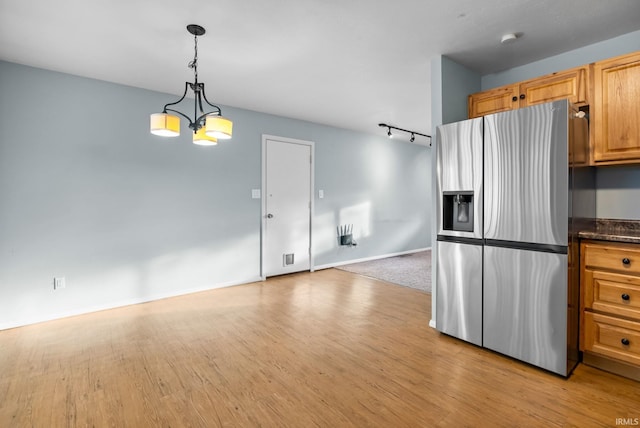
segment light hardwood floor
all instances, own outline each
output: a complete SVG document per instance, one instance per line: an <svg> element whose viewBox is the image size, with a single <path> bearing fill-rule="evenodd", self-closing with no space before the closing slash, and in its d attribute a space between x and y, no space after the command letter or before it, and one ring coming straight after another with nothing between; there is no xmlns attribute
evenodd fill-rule
<svg viewBox="0 0 640 428"><path fill-rule="evenodd" d="M333 269L273 278L263 282L221 289L85 315L0 332L0 427L128 426L277 427L340 427L577 426L616 426L616 418L640 418L640 383L581 365L568 380L443 335L428 327L430 316L430 294Z"/></svg>

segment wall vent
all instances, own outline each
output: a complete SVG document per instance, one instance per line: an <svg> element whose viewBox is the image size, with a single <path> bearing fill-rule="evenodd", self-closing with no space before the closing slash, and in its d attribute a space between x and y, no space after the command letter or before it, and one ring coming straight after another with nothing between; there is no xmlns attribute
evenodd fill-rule
<svg viewBox="0 0 640 428"><path fill-rule="evenodd" d="M292 253L288 254L283 254L283 266L293 265L294 263L294 254Z"/></svg>

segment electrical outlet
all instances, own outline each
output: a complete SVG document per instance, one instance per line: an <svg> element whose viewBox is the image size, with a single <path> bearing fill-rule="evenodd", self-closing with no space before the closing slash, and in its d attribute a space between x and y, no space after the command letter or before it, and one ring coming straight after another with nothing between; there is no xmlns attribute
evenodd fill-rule
<svg viewBox="0 0 640 428"><path fill-rule="evenodd" d="M54 277L53 286L54 286L54 290L63 289L67 286L66 285L65 277Z"/></svg>

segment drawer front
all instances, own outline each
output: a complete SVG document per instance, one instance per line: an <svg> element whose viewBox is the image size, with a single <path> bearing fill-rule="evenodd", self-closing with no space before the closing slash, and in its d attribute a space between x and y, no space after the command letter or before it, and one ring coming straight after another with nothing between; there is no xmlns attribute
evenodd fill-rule
<svg viewBox="0 0 640 428"><path fill-rule="evenodd" d="M584 246L585 252L584 257L585 267L598 268L617 271L636 275L640 275L640 249L637 247L632 247L628 245L623 247L608 245L587 244Z"/></svg>
<svg viewBox="0 0 640 428"><path fill-rule="evenodd" d="M613 358L640 366L640 323L620 319L613 317L588 312L584 312L585 330L585 343L584 350Z"/></svg>
<svg viewBox="0 0 640 428"><path fill-rule="evenodd" d="M596 271L592 273L590 284L586 285L592 288L591 292L585 292L586 296L590 296L591 301L586 302L588 307L598 311L607 312L611 314L632 318L632 320L640 322L640 277L621 275Z"/></svg>

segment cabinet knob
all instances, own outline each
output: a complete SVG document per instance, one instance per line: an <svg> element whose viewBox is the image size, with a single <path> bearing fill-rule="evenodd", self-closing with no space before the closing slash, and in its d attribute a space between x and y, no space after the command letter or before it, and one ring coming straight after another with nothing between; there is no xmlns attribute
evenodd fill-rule
<svg viewBox="0 0 640 428"><path fill-rule="evenodd" d="M626 346L630 344L630 341L626 338L622 338L621 341L622 344Z"/></svg>
<svg viewBox="0 0 640 428"><path fill-rule="evenodd" d="M519 99L515 96L513 96L512 99L513 102L517 101Z"/></svg>
<svg viewBox="0 0 640 428"><path fill-rule="evenodd" d="M628 258L623 258L622 261L623 264L626 265L630 265L630 259Z"/></svg>
<svg viewBox="0 0 640 428"><path fill-rule="evenodd" d="M519 98L522 100L523 99L525 99L525 94L520 94Z"/></svg>
<svg viewBox="0 0 640 428"><path fill-rule="evenodd" d="M622 300L628 301L630 300L630 296L627 294L625 293L621 295Z"/></svg>

